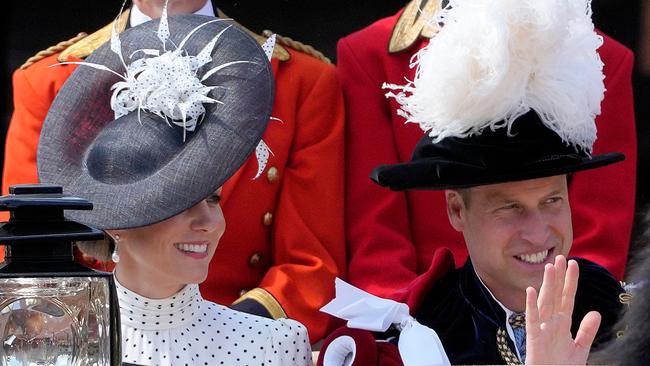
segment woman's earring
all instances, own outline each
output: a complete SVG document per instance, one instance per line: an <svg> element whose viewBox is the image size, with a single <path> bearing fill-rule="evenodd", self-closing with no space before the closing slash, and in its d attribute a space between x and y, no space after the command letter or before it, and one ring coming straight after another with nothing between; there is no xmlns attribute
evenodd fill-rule
<svg viewBox="0 0 650 366"><path fill-rule="evenodd" d="M111 260L115 263L117 263L120 261L120 257L118 252L118 248L120 239L120 237L117 233L113 238L114 242L114 249L111 256Z"/></svg>

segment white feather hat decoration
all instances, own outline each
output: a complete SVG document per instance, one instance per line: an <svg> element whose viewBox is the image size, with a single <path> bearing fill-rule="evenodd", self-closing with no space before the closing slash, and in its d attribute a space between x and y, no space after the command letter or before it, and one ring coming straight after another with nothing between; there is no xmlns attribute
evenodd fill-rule
<svg viewBox="0 0 650 366"><path fill-rule="evenodd" d="M545 125L557 133L565 142L590 154L596 137L595 117L600 113L600 104L604 95L602 64L596 51L603 39L595 33L591 15L591 0L450 0L448 6L429 21L443 24L441 30L426 46L413 56L411 67L417 67L415 78L404 85L385 84L384 88L392 90L385 95L396 99L400 106L398 113L411 122L416 123L437 142L446 137L466 137L480 132L485 128L510 128L515 119L532 109L537 112Z"/></svg>

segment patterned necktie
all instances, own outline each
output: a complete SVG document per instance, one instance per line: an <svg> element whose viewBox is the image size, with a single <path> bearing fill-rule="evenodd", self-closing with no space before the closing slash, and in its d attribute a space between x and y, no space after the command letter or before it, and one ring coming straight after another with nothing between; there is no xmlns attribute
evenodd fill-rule
<svg viewBox="0 0 650 366"><path fill-rule="evenodd" d="M525 362L526 352L526 341L525 318L525 314L523 313L518 314L514 313L509 317L508 321L512 328L514 334L516 346L521 358L522 363Z"/></svg>

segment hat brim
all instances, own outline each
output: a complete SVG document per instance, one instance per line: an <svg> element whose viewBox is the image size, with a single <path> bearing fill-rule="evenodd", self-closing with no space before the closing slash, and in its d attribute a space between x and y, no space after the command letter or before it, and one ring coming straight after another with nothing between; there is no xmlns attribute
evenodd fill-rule
<svg viewBox="0 0 650 366"><path fill-rule="evenodd" d="M481 166L461 163L436 157L420 159L398 164L382 165L373 170L370 177L375 183L395 191L414 190L437 190L467 188L477 186L527 180L567 174L601 167L624 160L625 156L620 153L607 153L587 158L576 158L576 155L559 155L540 161L517 167L511 167L505 171L490 171Z"/></svg>
<svg viewBox="0 0 650 366"><path fill-rule="evenodd" d="M214 65L243 60L253 62L225 68L207 79L206 85L217 85L223 88L218 97L224 104L207 104L203 120L184 142L181 127L171 127L161 118L143 111L139 117L137 111L116 120L110 106L111 86L121 79L110 73L80 65L68 79L53 103L42 130L38 154L39 179L43 182L59 184L64 187L64 193L88 199L95 205L93 211L69 211L65 217L102 229L119 229L146 226L169 218L193 206L213 193L244 163L261 139L272 109L274 84L272 70L264 52L254 39L233 25L219 40L212 55ZM162 47L156 35L158 24L156 19L121 33L122 51L126 58L138 49ZM170 39L176 46L190 30L214 18L192 15L169 17ZM194 34L192 40L184 47L189 55L195 55L217 34L232 23L224 21L208 24ZM119 73L125 72L121 62L106 43L93 53L86 61L105 65ZM123 146L98 149L96 145L102 137L109 146L111 138ZM122 155L104 156L116 151L125 151ZM98 155L102 160L98 165L92 162ZM112 171L120 169L127 173L115 175ZM128 158L129 148L138 153Z"/></svg>

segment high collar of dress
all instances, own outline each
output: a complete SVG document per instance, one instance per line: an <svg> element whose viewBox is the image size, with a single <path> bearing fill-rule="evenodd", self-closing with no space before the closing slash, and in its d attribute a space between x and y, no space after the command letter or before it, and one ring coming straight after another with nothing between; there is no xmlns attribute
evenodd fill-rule
<svg viewBox="0 0 650 366"><path fill-rule="evenodd" d="M163 299L150 299L142 296L128 289L118 282L117 278L114 276L120 308L122 325L145 330L159 330L168 329L190 324L194 318L198 315L197 310L203 299L199 291L199 286L195 284L191 284L186 286L176 294L170 297Z"/></svg>
<svg viewBox="0 0 650 366"><path fill-rule="evenodd" d="M152 19L152 18L143 13L134 3L130 13L130 18L129 23L131 27L135 27ZM193 14L215 17L216 15L211 1L206 1L205 5Z"/></svg>

